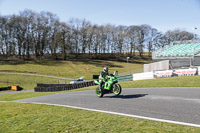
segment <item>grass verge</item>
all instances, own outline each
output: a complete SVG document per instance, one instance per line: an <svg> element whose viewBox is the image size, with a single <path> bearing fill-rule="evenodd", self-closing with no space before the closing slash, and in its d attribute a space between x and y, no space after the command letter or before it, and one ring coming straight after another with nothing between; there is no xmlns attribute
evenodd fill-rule
<svg viewBox="0 0 200 133"><path fill-rule="evenodd" d="M24 89L25 90L30 90L35 89L33 88L37 86L37 83L55 84L59 82L60 80L58 79L46 77L30 76L26 75L22 75L8 74L0 74L0 87L5 87L9 86L18 85ZM63 81L70 82L66 80L65 80L61 80Z"/></svg>
<svg viewBox="0 0 200 133"><path fill-rule="evenodd" d="M79 91L90 90L94 90L94 87L84 87L86 88L77 89L66 91L50 92L28 92L14 93L10 94L0 95L0 101L11 101L16 100L29 98L42 96L55 94L59 93L68 92ZM94 94L95 96L95 93Z"/></svg>
<svg viewBox="0 0 200 133"><path fill-rule="evenodd" d="M200 87L200 76L187 76L183 77L179 77L163 78L154 79L142 80L134 81L122 82L120 83L123 89L124 88L146 88L163 87Z"/></svg>
<svg viewBox="0 0 200 133"><path fill-rule="evenodd" d="M200 132L200 128L171 124L140 119L128 117L113 115L101 113L82 110L63 107L59 107L46 105L26 104L18 103L0 103L0 109L1 107L0 116L0 132L4 133L11 132L18 132L22 133L33 132L41 132L45 133L46 132L50 133L61 132L65 133L74 132L133 132L144 132L153 133L158 132L167 133L171 132L176 133L195 133Z"/></svg>
<svg viewBox="0 0 200 133"><path fill-rule="evenodd" d="M42 96L47 95L56 94L56 92L45 92L47 93L39 92L23 92L21 93L16 93L1 95L0 97L0 101L11 101L16 100L29 98Z"/></svg>

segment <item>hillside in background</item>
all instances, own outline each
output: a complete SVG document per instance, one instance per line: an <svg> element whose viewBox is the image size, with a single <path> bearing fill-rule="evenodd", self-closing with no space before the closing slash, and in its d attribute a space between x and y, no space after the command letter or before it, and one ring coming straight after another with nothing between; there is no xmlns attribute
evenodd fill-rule
<svg viewBox="0 0 200 133"><path fill-rule="evenodd" d="M118 71L119 75L124 75L128 74L133 73L143 72L143 64L151 62L151 60L137 59L130 59L127 64L126 60L117 61L99 60L85 60L81 59L83 60L73 60L69 61L57 60L46 61L42 60L42 61L37 60L33 61L1 61L0 63L0 86L5 87L3 86L19 85L26 88L31 89L35 87L37 83L69 83L70 81L71 80L63 79L59 79L50 77L32 76L28 75L24 75L8 74L11 73L26 73L42 75L56 76L59 77L76 79L81 77L84 76L84 80L92 80L94 74L95 75L99 75L105 65L106 66L110 68L109 72L112 73L115 71ZM7 73L1 73L2 72L9 72Z"/></svg>

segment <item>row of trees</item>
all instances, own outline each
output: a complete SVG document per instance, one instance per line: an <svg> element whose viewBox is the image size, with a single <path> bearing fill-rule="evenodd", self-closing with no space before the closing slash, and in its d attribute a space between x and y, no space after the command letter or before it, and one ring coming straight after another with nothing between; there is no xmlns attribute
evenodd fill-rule
<svg viewBox="0 0 200 133"><path fill-rule="evenodd" d="M71 19L67 22L61 22L57 16L49 12L45 12L37 13L30 10L25 10L18 15L4 16L0 16L0 54L6 57L12 56L16 56L20 58L29 58L34 55L37 58L41 57L48 54L53 57L60 55L62 55L63 59L67 59L67 55L74 54L76 55L81 54L96 55L100 53L123 54L135 55L135 52L139 52L139 55L142 56L144 51L151 52L168 44L174 41L190 40L194 38L193 34L186 31L176 30L163 33L154 28L149 25L116 26L111 24L103 25L92 24L86 20L75 19Z"/></svg>

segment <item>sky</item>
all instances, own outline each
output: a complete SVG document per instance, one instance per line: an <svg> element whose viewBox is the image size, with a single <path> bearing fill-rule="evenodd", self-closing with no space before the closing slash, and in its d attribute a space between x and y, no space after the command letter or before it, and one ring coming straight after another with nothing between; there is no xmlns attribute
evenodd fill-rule
<svg viewBox="0 0 200 133"><path fill-rule="evenodd" d="M44 11L48 11L54 13L59 17L61 21L67 22L71 18L76 18L89 20L93 24L97 24L102 25L106 24L121 25L125 25L125 26L146 24L150 25L160 31L165 32L168 30L172 30L177 29L184 30L200 35L200 0L0 0L0 15L8 15L17 14L21 11L28 9L38 12ZM197 27L196 31L193 27Z"/></svg>

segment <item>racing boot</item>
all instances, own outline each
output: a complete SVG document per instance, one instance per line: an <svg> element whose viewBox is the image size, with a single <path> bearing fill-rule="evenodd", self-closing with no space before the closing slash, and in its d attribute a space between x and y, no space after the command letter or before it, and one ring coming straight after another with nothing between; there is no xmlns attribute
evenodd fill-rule
<svg viewBox="0 0 200 133"><path fill-rule="evenodd" d="M102 93L103 91L104 93L104 88L103 87L100 88Z"/></svg>
<svg viewBox="0 0 200 133"><path fill-rule="evenodd" d="M101 92L105 91L104 90L103 84L100 84L100 86L99 91Z"/></svg>

